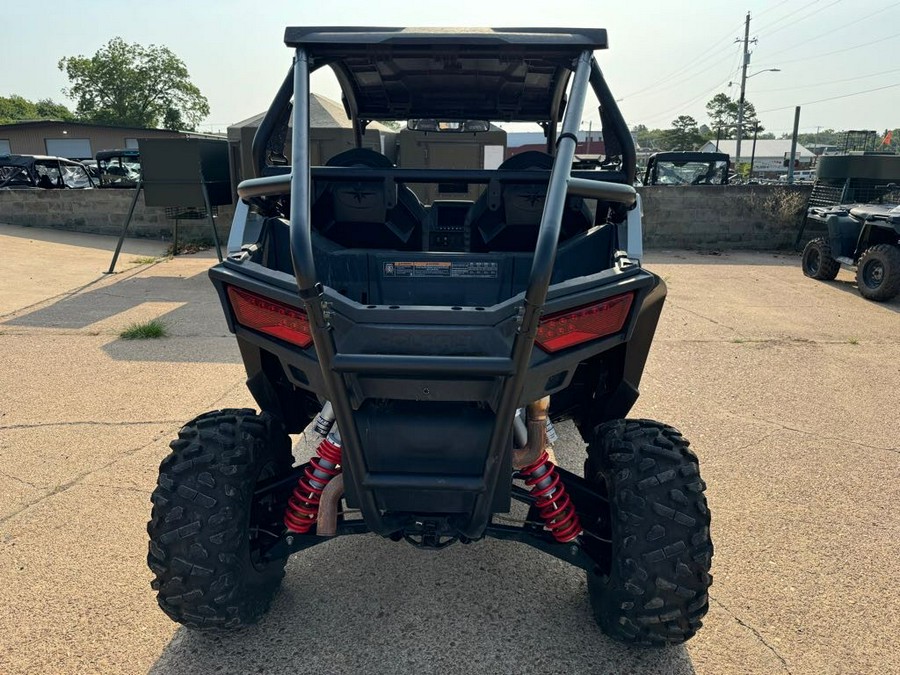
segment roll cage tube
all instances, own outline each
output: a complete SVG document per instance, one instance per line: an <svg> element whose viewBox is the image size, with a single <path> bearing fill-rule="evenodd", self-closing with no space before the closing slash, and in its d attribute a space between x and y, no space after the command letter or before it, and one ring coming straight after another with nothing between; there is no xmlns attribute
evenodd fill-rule
<svg viewBox="0 0 900 675"><path fill-rule="evenodd" d="M509 359L504 359L501 390L486 458L483 488L476 496L471 515L458 528L462 535L472 538L481 537L490 518L491 503L505 455L509 450L511 423L523 389L541 314L549 289L566 199L570 190L584 194L606 194L603 182L590 187L589 181L571 178L571 169L577 142L577 135L588 87L595 83L595 63L590 51L583 51L575 61L571 89L548 182L548 189L524 301L524 308ZM309 163L309 100L310 60L305 48L298 47L293 68L293 90L294 94L290 215L290 249L299 294L304 303L327 395L332 404L341 430L344 449L343 460L352 476L364 477L366 469L362 445L343 377L343 370L336 367L339 358L324 309L324 288L317 280L311 233L311 173ZM367 523L379 534L391 534L392 526L382 514L371 489L358 490L360 506ZM629 185L616 185L615 200L633 204L635 190ZM602 103L609 90L602 88L597 93ZM259 147L265 148L267 139L258 137ZM618 111L609 95L612 110Z"/></svg>
<svg viewBox="0 0 900 675"><path fill-rule="evenodd" d="M255 134L251 147L256 176L264 176L267 165L267 153L269 142L276 128L286 116L294 89L295 68L292 66L288 71L269 109L266 113Z"/></svg>
<svg viewBox="0 0 900 675"><path fill-rule="evenodd" d="M341 433L343 446L342 461L352 476L360 477L365 475L365 461L362 451L362 444L342 375L334 368L336 348L324 311L324 287L316 281L316 277L311 235L311 203L309 192L311 187L309 161L309 81L310 77L309 58L306 50L301 47L296 50L294 66L294 98L296 102L293 112L290 218L290 245L292 261L300 295L306 308L307 316L328 399L332 404ZM391 533L391 527L385 523L372 490L363 489L358 491L360 506L366 522L378 534L386 535Z"/></svg>
<svg viewBox="0 0 900 675"><path fill-rule="evenodd" d="M589 83L592 56L590 51L585 51L577 58L573 81L554 157L528 284L525 294L524 312L512 346L513 373L503 383L485 466L485 483L487 490L476 497L469 522L461 529L463 535L472 538L480 537L490 516L491 498L495 491L504 452L510 444L511 424L522 392L543 306L549 289L567 195L569 178L577 144L577 135Z"/></svg>
<svg viewBox="0 0 900 675"><path fill-rule="evenodd" d="M621 146L622 152L622 170L625 174L629 185L633 185L636 179L636 151L631 134L621 112L616 104L615 99L606 82L598 63L592 58L591 63L590 82L599 102L602 121L607 122L612 129ZM608 126L604 124L604 129Z"/></svg>

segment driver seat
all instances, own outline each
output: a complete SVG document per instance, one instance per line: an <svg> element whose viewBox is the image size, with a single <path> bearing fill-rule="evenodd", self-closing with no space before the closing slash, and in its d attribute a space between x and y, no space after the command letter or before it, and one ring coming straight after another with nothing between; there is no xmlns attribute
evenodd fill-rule
<svg viewBox="0 0 900 675"><path fill-rule="evenodd" d="M422 229L426 211L412 190L404 185L385 180L349 182L341 181L316 181L315 190L316 197L312 207L312 220L314 228L330 240L347 248L360 248L406 250L422 250ZM338 154L327 161L326 166L337 167L392 168L394 164L382 154L366 148L356 148Z"/></svg>

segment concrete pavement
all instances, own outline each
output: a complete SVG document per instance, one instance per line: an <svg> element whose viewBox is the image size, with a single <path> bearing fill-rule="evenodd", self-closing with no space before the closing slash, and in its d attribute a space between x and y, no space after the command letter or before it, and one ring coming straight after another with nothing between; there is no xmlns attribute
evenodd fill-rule
<svg viewBox="0 0 900 675"><path fill-rule="evenodd" d="M711 608L703 630L683 648L634 652L604 638L590 620L583 574L549 557L512 543L488 541L431 554L369 536L343 538L291 558L282 591L267 618L254 628L220 638L193 634L172 623L156 608L146 567L146 523L157 467L180 424L206 409L250 405L240 360L205 272L215 258L210 254L140 265L137 258L162 253L162 244L128 243L120 274L103 277L115 240L0 225L0 361L0 672L309 673L537 672L560 673L899 673L900 539L900 432L896 415L900 375L900 301L880 306L861 299L845 271L831 284L803 278L797 258L762 254L707 256L681 252L651 254L646 264L667 279L670 294L634 414L678 425L693 442L707 483L716 549ZM117 333L129 322L161 317L171 336L155 341L121 341ZM557 455L565 467L576 471L584 456L575 430L563 424Z"/></svg>

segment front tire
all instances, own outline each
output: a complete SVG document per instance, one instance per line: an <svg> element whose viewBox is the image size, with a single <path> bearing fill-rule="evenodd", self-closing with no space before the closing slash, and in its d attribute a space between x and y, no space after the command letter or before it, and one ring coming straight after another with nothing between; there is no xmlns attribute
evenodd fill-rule
<svg viewBox="0 0 900 675"><path fill-rule="evenodd" d="M148 527L149 541L148 565L155 576L151 587L156 590L159 606L172 620L194 629L231 629L255 623L268 609L284 575L285 560L260 561L259 548L266 538L281 535L284 504L254 505L253 492L259 480L286 473L292 465L290 439L280 422L269 414L245 409L215 411L202 415L184 426L170 446L172 452L161 462L157 487L150 498L154 506Z"/></svg>
<svg viewBox="0 0 900 675"><path fill-rule="evenodd" d="M805 276L819 280L834 280L840 269L840 264L832 255L831 247L824 238L817 238L808 242L802 253L801 260L802 269Z"/></svg>
<svg viewBox="0 0 900 675"><path fill-rule="evenodd" d="M608 493L610 508L610 526L609 563L588 573L588 591L595 618L604 633L619 641L639 645L658 646L681 643L691 638L701 626L708 607L708 589L713 580L709 573L713 548L709 535L710 515L704 495L705 485L700 476L697 456L688 448L689 444L676 429L648 420L617 420L598 426L589 445L584 477Z"/></svg>
<svg viewBox="0 0 900 675"><path fill-rule="evenodd" d="M900 248L889 244L880 244L868 248L860 257L857 267L857 285L861 295L867 299L880 302L888 301L900 294Z"/></svg>

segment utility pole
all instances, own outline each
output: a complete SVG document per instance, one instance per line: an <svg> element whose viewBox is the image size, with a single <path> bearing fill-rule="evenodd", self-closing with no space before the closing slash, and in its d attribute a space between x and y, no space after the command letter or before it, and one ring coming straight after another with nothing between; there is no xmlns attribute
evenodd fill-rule
<svg viewBox="0 0 900 675"><path fill-rule="evenodd" d="M794 167L796 159L796 155L798 139L799 123L801 107L796 105L795 112L794 125L793 127L792 140L787 180L788 184L793 184L794 180Z"/></svg>
<svg viewBox="0 0 900 675"><path fill-rule="evenodd" d="M751 155L750 168L748 176L748 180L752 180L753 171L755 159L756 145L757 142L758 130L759 125L758 120L755 123L754 130L752 150Z"/></svg>
<svg viewBox="0 0 900 675"><path fill-rule="evenodd" d="M747 75L747 71L750 59L750 54L748 50L749 44L749 32L751 15L748 10L745 23L745 32L743 40L743 60L740 93L738 108L737 133L736 139L735 166L740 162L742 131L745 101L745 94Z"/></svg>

